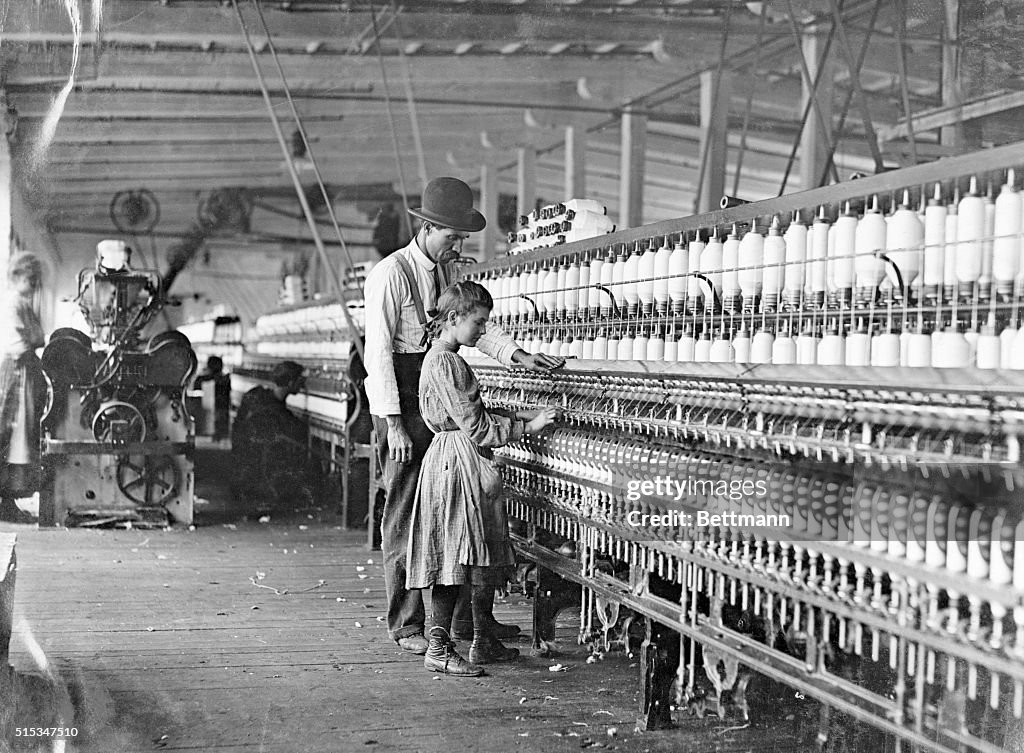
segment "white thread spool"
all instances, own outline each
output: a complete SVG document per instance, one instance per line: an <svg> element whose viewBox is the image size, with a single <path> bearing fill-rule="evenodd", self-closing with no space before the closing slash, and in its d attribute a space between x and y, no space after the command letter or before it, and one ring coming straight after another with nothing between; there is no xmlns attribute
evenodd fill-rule
<svg viewBox="0 0 1024 753"><path fill-rule="evenodd" d="M708 332L704 331L696 342L694 349L694 353L693 358L694 362L703 363L709 362L711 353L712 341Z"/></svg>
<svg viewBox="0 0 1024 753"><path fill-rule="evenodd" d="M822 206L809 231L808 250L807 278L805 282L805 292L808 298L813 301L816 306L820 306L824 302L828 289L828 245L830 225L825 215L825 207Z"/></svg>
<svg viewBox="0 0 1024 753"><path fill-rule="evenodd" d="M970 365L970 346L965 336L954 329L948 328L941 332L935 333L932 352L932 366L938 368L963 368Z"/></svg>
<svg viewBox="0 0 1024 753"><path fill-rule="evenodd" d="M749 360L750 363L772 363L772 355L774 340L774 335L769 331L765 329L760 329L754 335L751 341Z"/></svg>
<svg viewBox="0 0 1024 753"><path fill-rule="evenodd" d="M752 343L750 335L744 324L733 338L732 345L734 352L734 361L738 364L745 364L750 362Z"/></svg>
<svg viewBox="0 0 1024 753"><path fill-rule="evenodd" d="M598 331L597 335L594 339L592 349L592 358L596 360L608 360L608 340L603 329Z"/></svg>
<svg viewBox="0 0 1024 753"><path fill-rule="evenodd" d="M699 311L704 299L702 281L695 275L701 271L701 262L706 245L699 234L688 244L688 264L687 271L691 274L686 278L686 309L692 313Z"/></svg>
<svg viewBox="0 0 1024 753"><path fill-rule="evenodd" d="M762 308L766 311L777 311L784 284L785 274L786 243L781 233L778 217L774 216L763 244L763 254L764 264L762 280Z"/></svg>
<svg viewBox="0 0 1024 753"><path fill-rule="evenodd" d="M603 292L594 285L599 284L604 284L603 279L606 275L610 278L610 270L606 273L604 269L606 263L605 259L600 250L596 250L590 263L590 287L588 291L588 300L587 307L590 318L596 318L601 310L605 296Z"/></svg>
<svg viewBox="0 0 1024 753"><path fill-rule="evenodd" d="M953 202L947 205L943 283L942 296L948 300L953 296L957 279L956 274L956 261L957 241L959 230L959 193L955 190Z"/></svg>
<svg viewBox="0 0 1024 753"><path fill-rule="evenodd" d="M557 279L552 279L552 273L549 265L545 262L542 266L538 276L538 287L537 296L533 299L537 306L538 318L542 320L546 318L550 301L551 306L553 307L555 298L554 291L554 285Z"/></svg>
<svg viewBox="0 0 1024 753"><path fill-rule="evenodd" d="M999 335L1000 339L1000 349L1001 353L1000 360L1000 368L1007 369L1012 368L1011 364L1013 360L1013 356L1016 343L1015 342L1017 335L1017 330L1007 325Z"/></svg>
<svg viewBox="0 0 1024 753"><path fill-rule="evenodd" d="M982 240L985 230L985 200L977 194L977 178L972 176L969 193L960 200L958 207L957 241L955 260L956 281L960 284L961 291L966 297L970 297L982 274L983 258Z"/></svg>
<svg viewBox="0 0 1024 753"><path fill-rule="evenodd" d="M594 352L595 348L595 341L589 334L582 342L582 347L581 358L585 360L591 360L595 358Z"/></svg>
<svg viewBox="0 0 1024 753"><path fill-rule="evenodd" d="M772 364L794 364L797 360L797 347L796 342L787 332L775 338L772 345Z"/></svg>
<svg viewBox="0 0 1024 753"><path fill-rule="evenodd" d="M685 276L689 270L689 250L680 242L675 243L668 261L668 272L670 276L667 282L667 292L672 313L678 315L683 313L689 278Z"/></svg>
<svg viewBox="0 0 1024 753"><path fill-rule="evenodd" d="M867 209L858 223L855 236L855 281L859 299L867 301L873 300L875 291L885 275L885 266L883 261L876 256L876 252L886 247L887 227L886 221L878 206L878 197L874 195L872 205Z"/></svg>
<svg viewBox="0 0 1024 753"><path fill-rule="evenodd" d="M573 255L571 263L567 268L564 283L564 301L563 305L566 318L573 319L577 317L578 311L578 302L581 271L582 271L578 255Z"/></svg>
<svg viewBox="0 0 1024 753"><path fill-rule="evenodd" d="M994 325L985 325L975 344L975 354L976 368L990 370L1000 368L1001 358L1001 340L995 333Z"/></svg>
<svg viewBox="0 0 1024 753"><path fill-rule="evenodd" d="M861 324L856 331L849 334L846 339L846 347L845 360L847 366L868 366L870 363L870 358L871 336Z"/></svg>
<svg viewBox="0 0 1024 753"><path fill-rule="evenodd" d="M568 259L564 259L558 264L555 284L555 297L553 306L549 311L549 318L556 319L564 319L566 316L566 291L569 269Z"/></svg>
<svg viewBox="0 0 1024 753"><path fill-rule="evenodd" d="M667 314L670 297L669 292L669 277L673 250L669 245L666 235L663 245L655 252L653 274L654 279L653 288L654 311L659 315Z"/></svg>
<svg viewBox="0 0 1024 753"><path fill-rule="evenodd" d="M829 270L830 274L830 283L840 294L847 301L852 298L852 289L855 283L855 269L856 235L858 219L847 203L844 211L837 219L833 227L834 244L831 250Z"/></svg>
<svg viewBox="0 0 1024 753"><path fill-rule="evenodd" d="M989 183L987 192L983 198L984 206L984 222L982 246L982 270L978 281L981 297L987 300L991 294L993 279L993 260L994 244L993 240L995 223L995 202L992 185Z"/></svg>
<svg viewBox="0 0 1024 753"><path fill-rule="evenodd" d="M900 365L900 336L891 332L884 332L872 338L871 349L871 365L875 367L896 367Z"/></svg>
<svg viewBox="0 0 1024 753"><path fill-rule="evenodd" d="M948 211L942 200L940 183L936 183L933 197L929 199L925 209L924 224L924 239L925 249L922 273L925 294L930 297L938 297L944 283L946 228Z"/></svg>
<svg viewBox="0 0 1024 753"><path fill-rule="evenodd" d="M721 363L729 363L735 361L735 353L731 341L727 338L723 332L719 332L717 337L712 341L707 360L710 362Z"/></svg>
<svg viewBox="0 0 1024 753"><path fill-rule="evenodd" d="M648 341L645 355L641 358L651 361L660 361L664 360L666 345L665 339L662 336L660 328L656 328Z"/></svg>
<svg viewBox="0 0 1024 753"><path fill-rule="evenodd" d="M743 301L743 311L754 311L757 299L762 293L763 283L765 238L757 231L756 224L752 224L750 230L744 234L738 249L738 282Z"/></svg>
<svg viewBox="0 0 1024 753"><path fill-rule="evenodd" d="M919 332L913 332L908 334L904 343L906 355L906 361L905 365L909 367L930 367L932 363L932 339L930 335Z"/></svg>
<svg viewBox="0 0 1024 753"><path fill-rule="evenodd" d="M1020 270L1022 215L1021 199L1014 185L1015 174L1012 169L1008 171L1007 181L1001 188L995 202L992 274L996 294L1003 298L1012 296L1014 285Z"/></svg>
<svg viewBox="0 0 1024 753"><path fill-rule="evenodd" d="M591 283L591 268L590 253L584 252L580 261L578 273L577 289L576 293L577 297L577 316L581 318L585 317L588 311L591 291L590 287Z"/></svg>
<svg viewBox="0 0 1024 753"><path fill-rule="evenodd" d="M567 355L579 359L583 358L583 347L584 341L576 335L569 344Z"/></svg>
<svg viewBox="0 0 1024 753"><path fill-rule="evenodd" d="M724 310L733 312L736 308L736 300L741 294L738 270L740 242L735 224L722 245L722 276L721 291Z"/></svg>
<svg viewBox="0 0 1024 753"><path fill-rule="evenodd" d="M640 256L637 266L637 292L641 314L645 316L651 316L654 310L655 274L655 263L657 254L652 241Z"/></svg>
<svg viewBox="0 0 1024 753"><path fill-rule="evenodd" d="M606 317L611 315L614 298L614 285L615 269L617 262L613 248L609 248L600 271L601 275L600 279L600 283L604 289L595 291L599 294L599 304L601 315Z"/></svg>
<svg viewBox="0 0 1024 753"><path fill-rule="evenodd" d="M613 295L614 302L620 313L620 317L627 314L627 300L625 296L625 288L624 283L626 279L627 265L632 255L627 250L625 244L623 244L612 266L611 284L610 289ZM634 265L634 279L635 277L635 263Z"/></svg>
<svg viewBox="0 0 1024 753"><path fill-rule="evenodd" d="M829 328L828 332L822 337L817 349L816 362L821 365L845 365L845 339L839 332L837 328L834 326Z"/></svg>
<svg viewBox="0 0 1024 753"><path fill-rule="evenodd" d="M1015 370L1024 370L1024 324L1016 332L1014 338L1014 342L1008 368Z"/></svg>
<svg viewBox="0 0 1024 753"><path fill-rule="evenodd" d="M539 277L538 267L535 263L526 275L525 282L523 288L523 293L529 300L520 298L519 306L520 316L526 319L532 319L535 315L534 305L538 305L537 296Z"/></svg>
<svg viewBox="0 0 1024 753"><path fill-rule="evenodd" d="M608 338L607 343L607 356L608 360L618 360L619 356L619 339L614 330Z"/></svg>
<svg viewBox="0 0 1024 753"><path fill-rule="evenodd" d="M920 217L910 206L909 192L904 190L903 201L887 221L886 248L888 257L898 268L902 276L903 290L898 291L903 295L912 287L920 272L919 260L920 248L924 242L924 228ZM886 268L886 273L892 285L898 289L899 281L891 266Z"/></svg>
<svg viewBox="0 0 1024 753"><path fill-rule="evenodd" d="M622 289L622 299L625 304L624 309L628 316L635 317L639 310L639 291L640 265L643 253L640 249L640 242L634 244L633 252L627 257L623 268ZM624 308L620 303L620 309Z"/></svg>
<svg viewBox="0 0 1024 753"><path fill-rule="evenodd" d="M783 298L791 308L797 307L802 299L806 275L805 265L807 256L808 229L800 221L798 213L794 213L794 218L782 236L786 245L785 261L786 265L783 293Z"/></svg>
<svg viewBox="0 0 1024 753"><path fill-rule="evenodd" d="M632 345L632 351L630 357L633 360L645 360L647 357L647 351L650 338L642 329L633 340Z"/></svg>
<svg viewBox="0 0 1024 753"><path fill-rule="evenodd" d="M694 362L696 354L696 341L691 330L687 329L677 342L677 362Z"/></svg>
<svg viewBox="0 0 1024 753"><path fill-rule="evenodd" d="M717 230L708 241L700 255L699 271L711 282L714 294L710 290L705 293L705 308L711 309L714 304L714 299L721 296L722 290L723 242L717 237Z"/></svg>
<svg viewBox="0 0 1024 753"><path fill-rule="evenodd" d="M796 362L801 365L813 365L817 363L817 355L820 339L811 331L806 331L796 337Z"/></svg>
<svg viewBox="0 0 1024 753"><path fill-rule="evenodd" d="M675 336L674 331L670 331L666 336L664 343L663 361L671 363L677 362L678 360L679 341Z"/></svg>

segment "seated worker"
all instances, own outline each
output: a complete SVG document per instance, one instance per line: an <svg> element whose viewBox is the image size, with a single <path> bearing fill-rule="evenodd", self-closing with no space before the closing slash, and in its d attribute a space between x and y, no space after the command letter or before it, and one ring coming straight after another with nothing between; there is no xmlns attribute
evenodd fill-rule
<svg viewBox="0 0 1024 753"><path fill-rule="evenodd" d="M237 498L244 503L248 512L256 513L310 506L314 500L313 491L316 474L308 455L308 426L287 408L285 401L288 396L300 392L304 386L303 366L292 361L284 361L275 366L271 378L274 387L255 386L243 396L232 429L233 490Z"/></svg>
<svg viewBox="0 0 1024 753"><path fill-rule="evenodd" d="M213 436L214 442L229 438L230 410L230 393L231 389L230 376L223 372L223 360L217 356L210 356L207 361L206 369L194 379L194 389L201 390L204 383L211 380L214 385L214 429Z"/></svg>

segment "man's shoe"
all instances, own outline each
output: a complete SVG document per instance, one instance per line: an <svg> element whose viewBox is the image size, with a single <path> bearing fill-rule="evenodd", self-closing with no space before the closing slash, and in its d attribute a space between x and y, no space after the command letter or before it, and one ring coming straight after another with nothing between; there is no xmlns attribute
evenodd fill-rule
<svg viewBox="0 0 1024 753"><path fill-rule="evenodd" d="M455 646L446 630L440 627L435 627L430 629L430 639L424 662L425 668L429 670L455 676L468 677L477 677L483 675L484 671L481 667L467 661L455 651Z"/></svg>
<svg viewBox="0 0 1024 753"><path fill-rule="evenodd" d="M417 655L426 655L428 648L428 642L422 633L411 635L397 639L396 642L402 650Z"/></svg>
<svg viewBox="0 0 1024 753"><path fill-rule="evenodd" d="M511 624L505 624L492 620L488 631L490 635L499 640L515 640L519 638L522 629L517 625ZM455 627L453 633L456 639L474 641L474 631L471 623L467 628Z"/></svg>
<svg viewBox="0 0 1024 753"><path fill-rule="evenodd" d="M520 655L518 649L506 647L497 639L490 635L483 635L475 638L471 646L469 654L471 662L475 664L485 664L512 661Z"/></svg>

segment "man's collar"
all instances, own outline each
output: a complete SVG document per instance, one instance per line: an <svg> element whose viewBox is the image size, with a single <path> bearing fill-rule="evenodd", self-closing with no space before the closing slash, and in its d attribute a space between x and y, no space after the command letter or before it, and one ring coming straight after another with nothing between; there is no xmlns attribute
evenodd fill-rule
<svg viewBox="0 0 1024 753"><path fill-rule="evenodd" d="M412 239L409 247L413 258L417 263L428 271L434 271L436 264L419 245L419 237L418 235Z"/></svg>

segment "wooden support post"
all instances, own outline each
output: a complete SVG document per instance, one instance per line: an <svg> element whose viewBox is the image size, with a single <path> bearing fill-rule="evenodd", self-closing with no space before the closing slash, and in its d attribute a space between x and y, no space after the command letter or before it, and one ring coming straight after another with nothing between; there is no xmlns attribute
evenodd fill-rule
<svg viewBox="0 0 1024 753"><path fill-rule="evenodd" d="M622 114L621 123L620 180L619 222L622 227L637 227L643 224L643 188L645 176L647 118L627 108Z"/></svg>
<svg viewBox="0 0 1024 753"><path fill-rule="evenodd" d="M481 165L480 178L480 210L487 221L487 226L479 233L480 243L480 261L487 261L494 258L498 226L498 197L497 166L488 160Z"/></svg>
<svg viewBox="0 0 1024 753"><path fill-rule="evenodd" d="M536 148L532 146L518 147L517 176L517 223L518 218L528 214L535 208L536 200Z"/></svg>
<svg viewBox="0 0 1024 753"><path fill-rule="evenodd" d="M584 125L577 123L565 127L565 189L563 199L568 200L574 198L586 198L586 129Z"/></svg>
<svg viewBox="0 0 1024 753"><path fill-rule="evenodd" d="M701 87L700 97L701 137L700 152L703 164L699 200L693 208L694 213L703 213L718 209L721 198L725 192L725 178L727 146L728 115L731 86L731 75L723 71L718 83L717 92L715 85L715 73L707 70L700 75Z"/></svg>
<svg viewBox="0 0 1024 753"><path fill-rule="evenodd" d="M830 58L820 65L824 40L819 33L821 27L811 27L803 38L803 53L806 60L811 81L819 80L816 97L812 89L812 83L802 79L801 109L805 108L814 95L817 101L805 123L801 136L799 164L800 190L808 190L816 187L830 153L830 145L834 138L832 134L833 115L832 96L835 67ZM830 131L827 135L822 133L823 121ZM819 77L818 70L819 66L823 69Z"/></svg>

